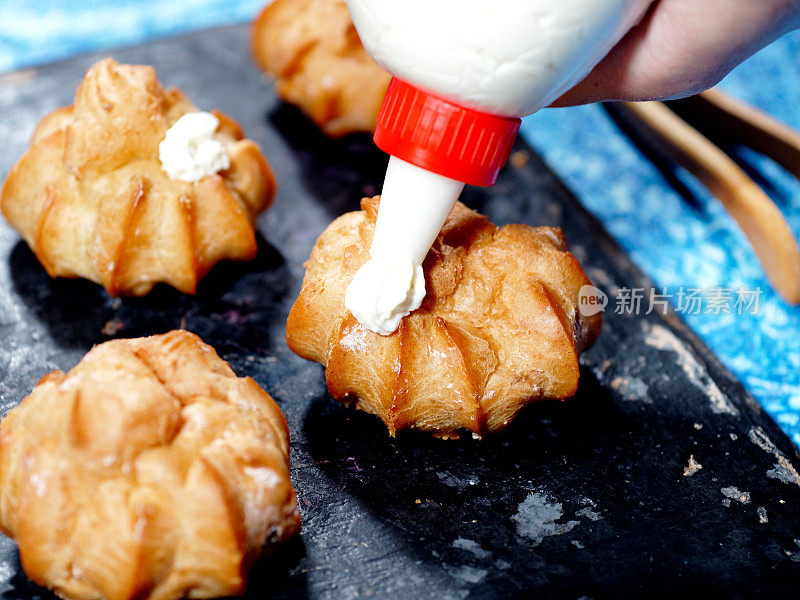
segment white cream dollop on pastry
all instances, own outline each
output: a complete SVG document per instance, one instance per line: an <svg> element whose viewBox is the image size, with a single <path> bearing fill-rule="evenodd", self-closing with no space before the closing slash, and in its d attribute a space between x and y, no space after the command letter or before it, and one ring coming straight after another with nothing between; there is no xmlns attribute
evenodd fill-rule
<svg viewBox="0 0 800 600"><path fill-rule="evenodd" d="M405 260L393 260L370 258L355 274L345 294L345 306L361 323L370 330L381 335L389 335L397 329L402 318L419 308L425 296L425 282L422 266Z"/></svg>
<svg viewBox="0 0 800 600"><path fill-rule="evenodd" d="M230 167L230 159L223 144L213 137L219 126L219 119L209 112L192 112L182 116L169 128L159 146L159 157L162 167L171 179L189 182L195 182Z"/></svg>

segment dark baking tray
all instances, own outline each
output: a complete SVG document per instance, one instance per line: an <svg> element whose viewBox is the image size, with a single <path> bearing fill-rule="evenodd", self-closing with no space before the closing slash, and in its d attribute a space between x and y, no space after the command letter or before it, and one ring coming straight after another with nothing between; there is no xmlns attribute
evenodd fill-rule
<svg viewBox="0 0 800 600"><path fill-rule="evenodd" d="M327 141L295 110L280 103L248 57L246 27L215 30L112 53L119 61L154 64L163 83L182 87L202 109L218 108L239 120L270 161L280 185L276 203L260 220L259 255L253 264L221 264L204 280L193 298L162 287L144 299L111 299L99 286L83 281L50 280L27 247L5 223L0 223L0 390L3 412L20 401L49 369L70 369L92 345L116 336L141 336L184 326L212 344L240 375L250 375L272 394L287 416L292 436L292 473L303 515L303 534L253 570L252 597L304 598L620 598L679 594L684 597L797 597L800 581L800 492L798 451L744 389L676 316L607 314L599 343L584 356L580 391L572 401L532 405L506 432L482 440L441 441L411 431L390 439L381 421L335 403L326 393L322 367L295 357L284 345L284 320L301 284L303 265L316 237L333 219L379 189L386 160L366 135ZM561 225L591 278L609 294L620 288L650 287L650 283L524 142L517 143L528 163L504 170L496 187L466 191L464 201L499 223ZM70 103L77 83L98 54L1 77L0 173L4 174L23 152L35 123L51 108ZM0 541L0 578L3 600L48 596L20 571L12 541ZM692 475L685 473L691 457L703 467Z"/></svg>

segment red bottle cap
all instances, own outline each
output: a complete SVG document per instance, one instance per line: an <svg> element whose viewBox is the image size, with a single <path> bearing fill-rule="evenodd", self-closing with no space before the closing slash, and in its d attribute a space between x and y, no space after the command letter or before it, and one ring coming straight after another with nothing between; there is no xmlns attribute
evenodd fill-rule
<svg viewBox="0 0 800 600"><path fill-rule="evenodd" d="M500 168L506 163L521 122L519 118L502 117L464 107L393 78L381 107L374 136L375 144L387 153L420 167L455 180L478 186L489 186L495 182Z"/></svg>

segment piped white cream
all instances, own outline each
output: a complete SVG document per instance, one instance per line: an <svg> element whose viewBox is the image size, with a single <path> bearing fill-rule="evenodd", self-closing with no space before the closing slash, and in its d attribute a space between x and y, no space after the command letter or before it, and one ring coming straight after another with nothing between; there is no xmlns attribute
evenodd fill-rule
<svg viewBox="0 0 800 600"><path fill-rule="evenodd" d="M397 329L402 318L420 306L426 291L423 271L421 265L413 265L407 261L396 261L373 259L368 260L357 272L347 290L345 298L345 305L363 326L380 335L389 335Z"/></svg>
<svg viewBox="0 0 800 600"><path fill-rule="evenodd" d="M167 131L164 138L159 145L159 157L163 169L171 179L189 182L194 182L228 168L231 164L225 146L213 137L219 125L219 119L209 112L195 112L182 115Z"/></svg>
<svg viewBox="0 0 800 600"><path fill-rule="evenodd" d="M385 180L369 259L356 273L346 292L345 305L361 324L377 334L388 335L396 330L402 318L419 308L426 293L422 264L465 184L417 167L396 157L391 156Z"/></svg>

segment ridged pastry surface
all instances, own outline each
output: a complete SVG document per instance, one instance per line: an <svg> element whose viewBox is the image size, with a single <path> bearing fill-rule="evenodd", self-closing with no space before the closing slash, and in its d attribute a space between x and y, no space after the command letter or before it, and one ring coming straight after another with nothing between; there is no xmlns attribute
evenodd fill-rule
<svg viewBox="0 0 800 600"><path fill-rule="evenodd" d="M458 202L424 262L427 294L420 308L402 320L397 331L387 337L370 332L344 308L344 293L356 270L368 259L379 201L379 197L362 200L362 211L345 214L332 223L318 239L308 262L302 290L287 319L287 342L296 355L325 364L328 390L335 399L355 401L357 407L381 417L391 433L409 426L449 438L464 429L480 435L504 429L524 405L538 399L565 399L576 393L579 377L579 355L595 341L601 327L601 315L582 316L577 309L580 288L590 283L559 229L521 225L499 227Z"/></svg>
<svg viewBox="0 0 800 600"><path fill-rule="evenodd" d="M276 0L265 7L253 24L251 38L252 54L257 64L276 79L276 91L281 99L297 106L329 136L336 137L359 131L374 131L379 110L391 77L371 59L361 44L344 0Z"/></svg>
<svg viewBox="0 0 800 600"><path fill-rule="evenodd" d="M145 295L160 281L187 293L194 293L199 280L221 259L248 260L255 257L256 251L255 216L271 204L276 186L271 170L255 143L245 138L237 122L214 110L220 124L215 136L224 146L230 159L230 168L195 182L171 180L163 170L159 159L159 145L168 129L185 113L199 111L179 89L164 90L151 66L120 65L108 57L91 67L77 90L74 105L52 111L37 126L29 149L11 170L0 192L0 207L7 220L21 234L51 277L82 277L102 284L111 295Z"/></svg>
<svg viewBox="0 0 800 600"><path fill-rule="evenodd" d="M163 335L107 342L95 347L67 374L57 370L44 377L20 405L11 410L0 426L0 530L17 542L22 566L32 580L66 598L85 600L169 600L183 597L206 598L243 594L248 569L264 549L291 536L299 528L299 513L289 475L289 438L285 419L273 399L250 378L238 378L214 350L190 332L174 331Z"/></svg>

